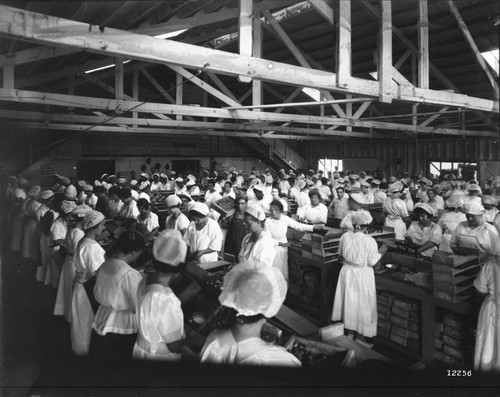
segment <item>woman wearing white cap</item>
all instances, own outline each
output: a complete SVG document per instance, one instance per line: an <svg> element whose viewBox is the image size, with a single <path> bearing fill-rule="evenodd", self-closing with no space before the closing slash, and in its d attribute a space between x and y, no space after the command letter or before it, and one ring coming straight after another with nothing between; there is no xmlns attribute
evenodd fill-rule
<svg viewBox="0 0 500 397"><path fill-rule="evenodd" d="M186 189L187 187L188 193L192 196L200 196L201 194L200 188L196 185L196 181L192 179L189 179L186 184Z"/></svg>
<svg viewBox="0 0 500 397"><path fill-rule="evenodd" d="M481 204L481 194L482 196L481 188L476 184L469 184L467 188L468 194L465 198L465 204L475 201L480 204Z"/></svg>
<svg viewBox="0 0 500 397"><path fill-rule="evenodd" d="M179 177L175 179L175 194L179 195L180 194L184 194L188 192L186 186L185 186L183 178Z"/></svg>
<svg viewBox="0 0 500 397"><path fill-rule="evenodd" d="M160 180L160 176L158 173L154 173L156 174L153 174L150 189L151 194L153 194L159 191L162 184L161 184Z"/></svg>
<svg viewBox="0 0 500 397"><path fill-rule="evenodd" d="M189 256L194 260L200 263L213 262L218 261L218 251L221 251L223 237L219 224L214 220L208 217L209 209L205 203L194 202L189 212L189 217L192 221L189 226L184 237L189 249Z"/></svg>
<svg viewBox="0 0 500 397"><path fill-rule="evenodd" d="M288 249L287 230L290 228L300 231L311 232L316 228L321 228L321 225L309 225L297 222L284 214L284 208L281 202L277 200L273 200L270 206L271 216L265 222L265 230L270 234L276 248L276 253L273 266L279 269L283 274L285 280L288 280Z"/></svg>
<svg viewBox="0 0 500 397"><path fill-rule="evenodd" d="M486 211L484 217L486 222L491 223L492 223L499 212L498 208L496 206L496 202L495 198L490 195L486 195L482 197L482 203Z"/></svg>
<svg viewBox="0 0 500 397"><path fill-rule="evenodd" d="M92 210L91 208L84 204L73 210L72 215L76 220L75 226L66 232L65 244L64 244L67 255L61 268L61 274L53 314L64 316L67 321L70 322L71 316L71 302L73 287L75 280L76 270L74 265L73 256L78 243L84 236L82 222L86 214Z"/></svg>
<svg viewBox="0 0 500 397"><path fill-rule="evenodd" d="M78 355L88 355L90 339L94 314L87 292L84 285L88 280L94 276L96 272L105 260L105 251L96 241L103 233L105 229L105 218L102 213L95 211L91 211L85 215L82 225L85 234L78 244L73 257L76 272L75 277L75 282L71 304L72 308L71 315L71 338L73 351Z"/></svg>
<svg viewBox="0 0 500 397"><path fill-rule="evenodd" d="M137 230L142 233L148 235L154 235L158 232L159 224L158 215L151 211L151 207L149 202L145 198L141 198L137 201L137 205L140 215L136 218L137 222Z"/></svg>
<svg viewBox="0 0 500 397"><path fill-rule="evenodd" d="M36 214L41 205L42 204L38 201L41 190L40 185L33 185L28 192L28 199L23 202L23 207L27 221L28 221L24 229L23 246L23 258L37 262L39 255L39 236L37 233L37 227Z"/></svg>
<svg viewBox="0 0 500 397"><path fill-rule="evenodd" d="M355 230L349 231L342 235L339 244L339 253L343 259L343 265L340 273L336 291L331 320L336 321L342 321L345 327L351 334L358 333L358 339L372 338L376 335L377 327L377 310L375 281L373 267L381 258L375 239L365 234L367 226L373 221L369 212L360 209L351 217Z"/></svg>
<svg viewBox="0 0 500 397"><path fill-rule="evenodd" d="M500 276L500 242L497 237L495 244L484 248L491 260L484 264L474 282L475 289L485 298L482 304L479 314L476 335L474 358L474 370L482 372L500 372Z"/></svg>
<svg viewBox="0 0 500 397"><path fill-rule="evenodd" d="M50 252L50 256L49 265L45 274L45 285L52 285L53 288L59 288L60 272L63 262L60 249L62 245L64 245L68 229L66 224L67 220L71 218L71 214L76 207L76 202L64 200L60 205L55 208L56 211L50 211L55 214L55 216L50 229L48 241ZM46 222L45 216L43 222Z"/></svg>
<svg viewBox="0 0 500 397"><path fill-rule="evenodd" d="M413 221L405 234L405 239L409 244L412 247L416 248L416 253L425 257L430 258L441 242L442 238L442 230L437 224L431 221L431 217L435 215L433 208L428 203L417 203L414 210L414 214L418 216L419 221Z"/></svg>
<svg viewBox="0 0 500 397"><path fill-rule="evenodd" d="M177 195L169 195L166 200L166 205L170 215L167 216L165 223L165 230L175 230L179 231L183 236L190 224L188 217L182 213L181 209L182 201Z"/></svg>
<svg viewBox="0 0 500 397"><path fill-rule="evenodd" d="M384 204L384 209L387 215L386 216L385 226L394 227L395 231L395 238L403 241L406 230L405 222L409 216L407 207L405 202L400 198L404 188L400 182L395 182L390 187L388 191L389 195L390 195Z"/></svg>
<svg viewBox="0 0 500 397"><path fill-rule="evenodd" d="M351 231L355 229L353 222L352 224L352 219L353 215L362 210L362 206L364 203L363 198L360 193L351 193L350 197L348 198L348 202L349 212L345 215L340 224L340 228L343 229L351 230Z"/></svg>
<svg viewBox="0 0 500 397"><path fill-rule="evenodd" d="M100 267L96 275L95 286L93 290L95 299L100 305L96 313L92 326L92 333L90 347L90 355L96 358L105 364L120 365L131 359L134 345L136 340L138 329L138 324L136 311L138 286L142 279L141 274L132 266L142 253L145 247L145 239L139 232L128 231L121 234L115 245L115 253L113 257L106 260Z"/></svg>
<svg viewBox="0 0 500 397"><path fill-rule="evenodd" d="M441 228L443 233L441 242L439 248L439 250L447 252L452 252L450 245L451 236L452 236L458 224L467 220L465 214L461 210L464 203L462 199L457 196L448 198L445 203L447 209L438 221L438 224Z"/></svg>
<svg viewBox="0 0 500 397"><path fill-rule="evenodd" d="M490 257L489 253L496 247L500 238L498 232L495 227L484 220L485 209L480 203L474 201L463 206L462 211L466 214L467 221L460 223L455 230L450 242L450 246L453 251L458 254L465 251L462 249L472 249L479 250L479 254L481 258L481 263L487 263L490 261L495 261L495 258Z"/></svg>
<svg viewBox="0 0 500 397"><path fill-rule="evenodd" d="M119 216L121 209L122 208L124 204L122 200L118 196L121 189L122 188L116 187L118 186L114 186L109 189L108 193L109 201L109 207L111 214L114 218Z"/></svg>
<svg viewBox="0 0 500 397"><path fill-rule="evenodd" d="M213 331L208 337L200 355L200 362L210 364L225 364L271 366L282 366L301 367L300 361L282 347L266 343L260 337L261 330L267 319L275 316L280 309L286 297L287 285L280 271L265 264L252 261L241 263L236 266L225 276L224 281L223 291L219 298L220 304L235 310L235 323L230 329L218 330Z"/></svg>
<svg viewBox="0 0 500 397"><path fill-rule="evenodd" d="M133 351L133 359L169 361L181 359L180 349L184 335L184 318L181 303L170 288L178 279L180 271L186 259L187 247L179 231L173 230L165 230L158 235L153 245L153 252L155 272L150 274L140 282L138 289L137 307L138 329L137 339Z"/></svg>
<svg viewBox="0 0 500 397"><path fill-rule="evenodd" d="M255 206L259 206L263 210L265 214L270 212L269 211L269 207L270 203L272 200L271 196L268 196L264 194L264 186L261 184L257 184L252 188L255 198L251 202L249 199L249 205Z"/></svg>
<svg viewBox="0 0 500 397"><path fill-rule="evenodd" d="M123 201L123 205L118 216L123 219L137 219L140 213L138 209L136 200L132 196L132 190L124 188L119 191L118 197Z"/></svg>
<svg viewBox="0 0 500 397"><path fill-rule="evenodd" d="M249 205L245 212L245 222L247 225L249 232L243 239L238 257L238 262L240 263L250 259L265 263L269 266L272 266L274 262L276 251L274 242L269 233L264 230L264 224L266 217L263 209L257 205Z"/></svg>
<svg viewBox="0 0 500 397"><path fill-rule="evenodd" d="M300 219L304 218L304 208L311 203L308 193L308 189L307 182L303 179L299 179L297 183L297 188L299 192L298 192L296 196L297 210L297 215Z"/></svg>

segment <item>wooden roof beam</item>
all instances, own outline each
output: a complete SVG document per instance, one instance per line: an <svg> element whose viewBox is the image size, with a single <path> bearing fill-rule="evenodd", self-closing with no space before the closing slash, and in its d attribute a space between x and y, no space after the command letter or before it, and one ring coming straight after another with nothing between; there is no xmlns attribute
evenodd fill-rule
<svg viewBox="0 0 500 397"><path fill-rule="evenodd" d="M94 52L163 64L170 63L192 68L200 68L231 75L247 75L267 81L298 86L303 86L365 96L378 97L379 89L377 82L351 77L347 86L336 85L336 75L332 73L309 69L253 57L249 57L182 43L170 40L162 40L113 29L105 29L101 31L99 27L61 19L0 5L0 33L22 38L29 41L79 48L83 47L90 51ZM462 107L492 112L499 112L498 102L479 98L473 98L460 94L445 93L433 90L400 86L393 89L393 98L408 102L417 102Z"/></svg>
<svg viewBox="0 0 500 397"><path fill-rule="evenodd" d="M465 22L462 18L460 14L453 1L449 0L447 2L451 12L455 18L463 35L465 39L468 43L477 61L483 70L494 91L496 100L499 98L499 86L497 80L493 75L490 70L476 44Z"/></svg>
<svg viewBox="0 0 500 397"><path fill-rule="evenodd" d="M416 126L386 122L366 121L308 115L301 115L286 113L260 112L245 110L238 110L232 111L225 109L165 104L148 102L122 101L92 97L76 96L0 88L0 100L21 103L41 104L65 107L71 106L77 108L97 110L148 113L170 115L185 115L201 117L235 119L274 122L288 122L312 125L329 125L350 126L360 128L371 128L403 132L418 132L430 134L469 135L487 137L497 137L496 132L486 131L468 131L449 129Z"/></svg>

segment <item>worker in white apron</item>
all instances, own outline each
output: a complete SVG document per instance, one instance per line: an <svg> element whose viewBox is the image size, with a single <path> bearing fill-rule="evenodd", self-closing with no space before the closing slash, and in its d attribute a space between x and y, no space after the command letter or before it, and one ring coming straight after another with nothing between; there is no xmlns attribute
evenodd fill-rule
<svg viewBox="0 0 500 397"><path fill-rule="evenodd" d="M395 230L395 238L398 240L403 240L406 229L405 221L409 216L406 204L400 197L403 191L403 185L399 182L395 182L390 187L388 191L390 197L384 202L384 209L387 215L386 216L385 226L393 227Z"/></svg>

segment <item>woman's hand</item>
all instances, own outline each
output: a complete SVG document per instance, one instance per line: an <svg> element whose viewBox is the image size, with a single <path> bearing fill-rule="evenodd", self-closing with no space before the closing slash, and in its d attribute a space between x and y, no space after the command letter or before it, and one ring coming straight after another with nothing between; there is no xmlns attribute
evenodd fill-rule
<svg viewBox="0 0 500 397"><path fill-rule="evenodd" d="M279 241L278 246L283 247L288 247L289 246L288 243L284 243L280 242Z"/></svg>

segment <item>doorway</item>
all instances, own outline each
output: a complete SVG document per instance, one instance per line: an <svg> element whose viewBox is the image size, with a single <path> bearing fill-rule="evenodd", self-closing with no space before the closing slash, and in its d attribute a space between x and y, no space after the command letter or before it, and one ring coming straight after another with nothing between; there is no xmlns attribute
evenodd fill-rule
<svg viewBox="0 0 500 397"><path fill-rule="evenodd" d="M182 175L185 177L190 174L197 176L200 174L200 160L172 160L172 170L176 171L177 175Z"/></svg>

